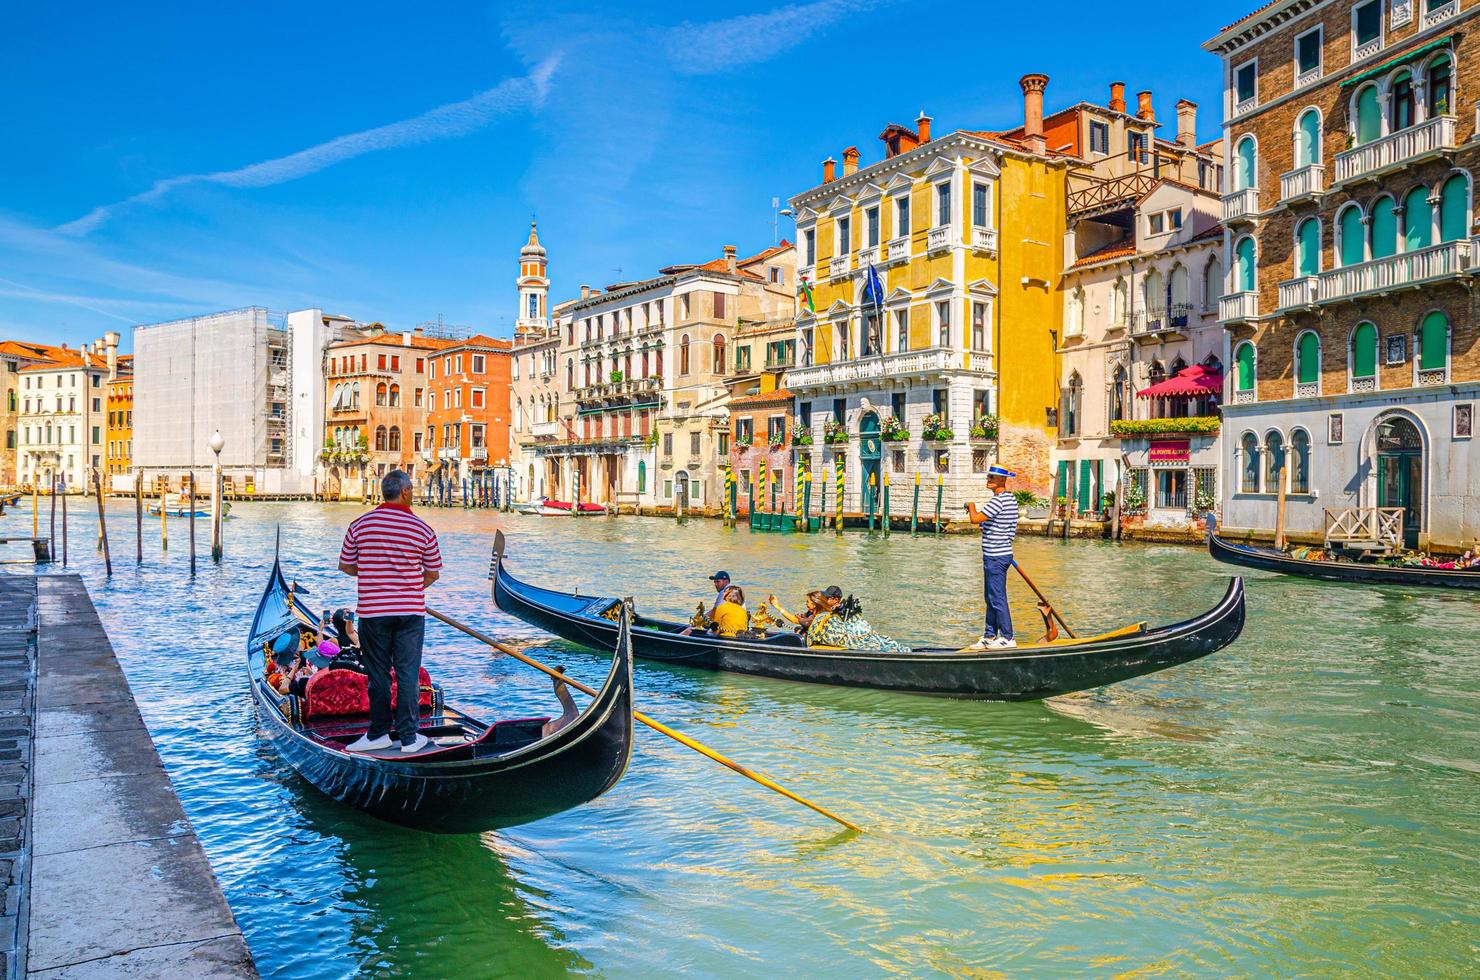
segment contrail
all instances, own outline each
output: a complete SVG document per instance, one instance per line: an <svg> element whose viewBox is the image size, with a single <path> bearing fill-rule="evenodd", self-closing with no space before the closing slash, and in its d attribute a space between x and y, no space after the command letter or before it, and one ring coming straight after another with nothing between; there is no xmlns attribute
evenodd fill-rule
<svg viewBox="0 0 1480 980"><path fill-rule="evenodd" d="M342 136L291 154L228 171L205 174L191 174L159 180L147 190L123 200L98 207L83 216L58 227L58 231L72 235L85 235L100 226L116 211L129 205L157 201L174 189L189 184L208 183L237 188L260 188L296 180L341 162L374 152L467 135L485 127L496 117L517 108L541 106L547 92L549 80L559 63L559 55L546 59L528 76L511 79L465 100L436 107L416 117Z"/></svg>
<svg viewBox="0 0 1480 980"><path fill-rule="evenodd" d="M704 23L685 22L670 30L667 36L668 52L676 69L683 74L699 75L723 72L742 65L766 60L802 43L847 15L860 12L874 5L874 0L816 0L809 3L781 7L765 13L742 15L728 19Z"/></svg>

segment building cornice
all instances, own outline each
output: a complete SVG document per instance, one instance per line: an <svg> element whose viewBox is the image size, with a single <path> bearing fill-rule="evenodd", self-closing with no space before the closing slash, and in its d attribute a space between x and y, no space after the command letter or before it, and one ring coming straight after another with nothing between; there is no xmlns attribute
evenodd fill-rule
<svg viewBox="0 0 1480 980"><path fill-rule="evenodd" d="M1291 21L1326 3L1330 0L1277 0L1279 1L1240 20L1201 45L1205 51L1226 57L1234 51L1284 27Z"/></svg>

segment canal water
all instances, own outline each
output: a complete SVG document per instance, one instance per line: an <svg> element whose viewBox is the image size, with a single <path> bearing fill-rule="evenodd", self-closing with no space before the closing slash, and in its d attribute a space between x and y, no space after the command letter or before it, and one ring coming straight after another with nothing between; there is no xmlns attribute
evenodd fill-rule
<svg viewBox="0 0 1480 980"><path fill-rule="evenodd" d="M638 664L639 708L864 825L863 836L838 835L830 823L640 726L632 769L611 793L583 809L496 834L448 839L395 829L328 801L295 777L262 741L241 668L243 639L281 528L285 567L325 605L350 601L349 581L332 571L350 505L240 504L227 524L227 562L213 567L202 520L198 574L188 576L186 523L171 520L169 553L161 554L157 521L146 525L144 566L135 566L132 504L109 503L115 575L104 580L88 501L71 501L70 566L85 575L163 759L264 975L315 978L358 976L738 975L761 972L821 976L1196 974L1473 973L1480 924L1480 598L1458 592L1363 589L1250 573L1248 626L1236 645L1203 661L1106 689L1040 704L977 703L825 687ZM754 603L772 590L795 603L806 589L834 583L860 596L880 631L920 641L967 643L980 627L980 563L973 538L765 537L704 520L558 519L428 510L449 563L434 604L500 637L530 641L534 655L598 684L607 662L491 610L486 573L493 529L509 535L511 570L557 588L636 595L641 609L684 616L711 591L705 576L724 567ZM1214 604L1231 572L1193 548L1025 539L1018 557L1078 630L1186 618ZM556 712L545 678L432 623L426 663L454 702L490 715ZM1024 589L1014 582L1015 614L1025 634L1038 625ZM7 517L13 529L31 520L24 506Z"/></svg>

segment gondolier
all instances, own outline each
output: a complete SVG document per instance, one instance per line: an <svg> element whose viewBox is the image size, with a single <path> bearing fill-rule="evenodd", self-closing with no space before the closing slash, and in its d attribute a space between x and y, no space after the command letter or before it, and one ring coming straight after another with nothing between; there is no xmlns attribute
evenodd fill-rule
<svg viewBox="0 0 1480 980"><path fill-rule="evenodd" d="M1016 647L1006 589L1007 574L1013 563L1013 548L1018 522L1018 510L1016 500L1006 489L1007 480L1017 474L997 465L988 468L988 485L993 495L980 510L972 501L966 504L970 522L981 526L984 584L984 595L986 602L985 627L981 637L972 649L1003 649Z"/></svg>
<svg viewBox="0 0 1480 980"><path fill-rule="evenodd" d="M392 469L381 481L383 504L353 521L346 532L339 561L340 570L358 579L357 613L362 657L368 674L369 726L364 736L348 746L349 751L363 752L389 749L393 730L404 754L418 752L428 741L419 732L419 683L425 624L425 588L437 580L443 563L434 529L411 513L412 485L407 473ZM392 719L391 688L392 673L397 687Z"/></svg>

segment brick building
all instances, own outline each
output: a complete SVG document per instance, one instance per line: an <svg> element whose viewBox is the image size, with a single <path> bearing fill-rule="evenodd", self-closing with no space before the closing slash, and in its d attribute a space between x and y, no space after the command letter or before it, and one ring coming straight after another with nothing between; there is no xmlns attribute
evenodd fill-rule
<svg viewBox="0 0 1480 980"><path fill-rule="evenodd" d="M474 479L494 471L506 470L510 461L512 344L509 340L496 339L480 334L444 348L428 361L427 409L422 453L430 475L451 480L455 486L465 479Z"/></svg>
<svg viewBox="0 0 1480 980"><path fill-rule="evenodd" d="M1470 30L1480 5L1470 0L1278 0L1223 30L1204 47L1222 58L1226 93L1225 148L1230 179L1222 210L1229 280L1220 307L1232 376L1224 411L1224 523L1234 529L1272 529L1281 478L1288 493L1286 527L1296 537L1321 538L1328 513L1400 508L1403 536L1410 547L1460 548L1480 533L1480 459L1471 455L1475 403L1480 397L1480 364L1473 285L1473 174L1480 161L1474 105L1480 92L1480 36Z"/></svg>

